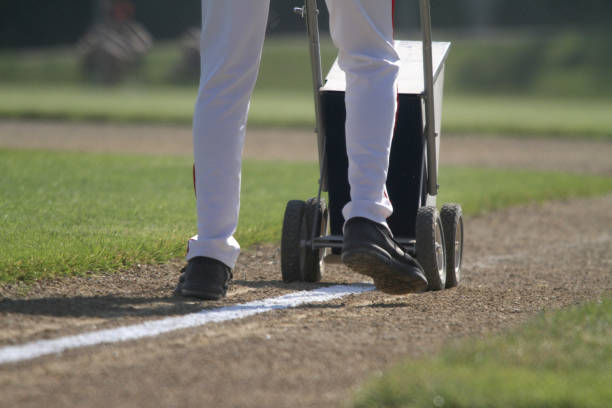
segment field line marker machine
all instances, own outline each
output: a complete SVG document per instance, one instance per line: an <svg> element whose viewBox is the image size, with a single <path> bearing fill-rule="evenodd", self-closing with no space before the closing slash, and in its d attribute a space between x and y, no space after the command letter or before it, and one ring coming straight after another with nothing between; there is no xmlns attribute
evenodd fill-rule
<svg viewBox="0 0 612 408"><path fill-rule="evenodd" d="M439 290L457 286L460 280L463 251L463 219L461 206L457 204L446 204L437 210L438 170L445 62L450 48L449 42L432 42L430 4L429 0L419 0L422 41L394 41L400 58L398 108L396 126L391 150L387 189L395 213L387 220L395 238L423 267L429 282L428 290ZM317 0L305 0L305 6L293 10L305 20L308 34L314 95L320 174L318 196L305 201L293 200L288 202L284 217L281 244L281 269L284 282L319 282L325 264L339 262L343 239L342 230L344 220L341 210L350 199L350 187L348 181L348 162L345 140L345 123L346 115L344 99L346 84L344 73L335 61L324 83L321 64ZM329 205L322 198L322 192L328 192Z"/></svg>

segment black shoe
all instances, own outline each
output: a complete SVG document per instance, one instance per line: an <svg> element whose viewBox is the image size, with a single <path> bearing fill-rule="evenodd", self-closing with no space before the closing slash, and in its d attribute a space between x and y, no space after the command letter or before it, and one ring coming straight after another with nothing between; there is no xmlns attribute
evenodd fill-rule
<svg viewBox="0 0 612 408"><path fill-rule="evenodd" d="M355 217L347 221L344 227L344 237L342 253L342 262L356 272L373 278L377 289L390 294L400 294L425 291L428 284L422 268L417 261L406 252L392 237L389 231L384 226L365 218Z"/></svg>
<svg viewBox="0 0 612 408"><path fill-rule="evenodd" d="M229 283L233 276L230 268L221 262L215 259L206 257L194 257L188 261L187 265L182 271L176 291L177 294L187 297L194 297L206 300L218 300L225 297Z"/></svg>

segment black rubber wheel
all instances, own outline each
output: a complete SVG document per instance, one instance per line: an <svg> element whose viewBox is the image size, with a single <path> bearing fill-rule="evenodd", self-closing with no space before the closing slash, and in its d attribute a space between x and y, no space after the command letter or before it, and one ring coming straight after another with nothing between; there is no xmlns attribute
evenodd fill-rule
<svg viewBox="0 0 612 408"><path fill-rule="evenodd" d="M416 255L419 262L423 268L429 284L428 290L435 291L444 289L446 285L446 250L443 227L438 210L434 207L426 206L418 209L416 223Z"/></svg>
<svg viewBox="0 0 612 408"><path fill-rule="evenodd" d="M304 219L306 224L302 226L307 232L306 239L310 239L313 236L311 232L314 224L315 226L315 232L314 237L319 237L325 234L327 229L328 211L324 200L317 202L317 198L312 198L306 201L305 215ZM323 260L324 254L324 249L317 249L307 248L305 252L305 257L302 275L305 282L319 282L324 272L324 264Z"/></svg>
<svg viewBox="0 0 612 408"><path fill-rule="evenodd" d="M461 270L463 255L463 224L462 209L460 204L452 204L445 204L440 211L440 215L442 222L446 247L446 265L447 269L446 288L457 287L461 279Z"/></svg>
<svg viewBox="0 0 612 408"><path fill-rule="evenodd" d="M283 225L281 243L281 269L283 281L288 282L317 282L321 280L323 269L323 250L307 247L304 243L312 237L311 231L314 223L316 226L315 237L325 233L327 226L327 209L324 201L317 205L317 200L313 198L306 202L297 200L289 201L286 207Z"/></svg>
<svg viewBox="0 0 612 408"><path fill-rule="evenodd" d="M304 216L304 212L306 205L304 201L296 200L288 201L285 211L282 231L281 244L281 269L283 281L287 282L302 281L300 251L301 230Z"/></svg>

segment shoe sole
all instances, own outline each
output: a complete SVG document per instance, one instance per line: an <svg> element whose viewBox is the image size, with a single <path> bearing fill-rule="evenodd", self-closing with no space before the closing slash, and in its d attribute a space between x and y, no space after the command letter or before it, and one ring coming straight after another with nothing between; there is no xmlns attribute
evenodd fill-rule
<svg viewBox="0 0 612 408"><path fill-rule="evenodd" d="M181 289L177 291L181 296L186 297L192 297L197 298L203 300L219 300L226 296L223 294L216 294L186 289Z"/></svg>
<svg viewBox="0 0 612 408"><path fill-rule="evenodd" d="M427 289L428 283L417 267L400 263L396 261L382 249L365 248L343 251L342 255L342 263L357 273L367 276L373 279L377 289L389 294L402 294L423 292Z"/></svg>

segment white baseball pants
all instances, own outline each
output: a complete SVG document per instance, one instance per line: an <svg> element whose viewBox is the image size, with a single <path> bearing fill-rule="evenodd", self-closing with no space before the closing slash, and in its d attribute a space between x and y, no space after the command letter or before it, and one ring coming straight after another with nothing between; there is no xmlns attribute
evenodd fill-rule
<svg viewBox="0 0 612 408"><path fill-rule="evenodd" d="M198 224L198 234L189 240L187 259L202 255L217 259L234 268L240 250L239 243L233 238L238 222L240 199L241 159L250 99L257 77L268 17L269 0L202 0L201 78L194 118L194 153ZM327 0L332 38L339 51L339 63L347 76L346 105L347 112L346 131L351 200L343 210L344 219L360 216L384 224L393 211L385 189L389 161L389 157L397 107L397 79L399 68L399 58L393 46L392 0Z"/></svg>

